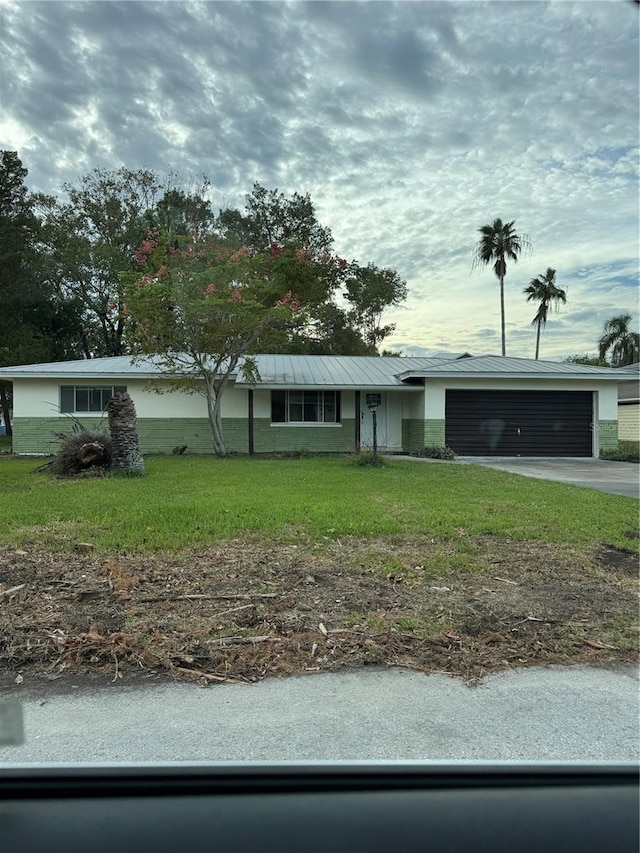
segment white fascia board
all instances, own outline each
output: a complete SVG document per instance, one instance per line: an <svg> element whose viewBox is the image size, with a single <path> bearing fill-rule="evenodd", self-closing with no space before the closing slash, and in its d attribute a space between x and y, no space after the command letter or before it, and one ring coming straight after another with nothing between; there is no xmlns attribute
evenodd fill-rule
<svg viewBox="0 0 640 853"><path fill-rule="evenodd" d="M263 383L259 382L255 385L241 382L235 382L236 387L257 390L324 390L351 391L364 390L370 392L424 392L424 386L418 386L394 385L389 386L383 385L355 385L321 384L267 383Z"/></svg>
<svg viewBox="0 0 640 853"><path fill-rule="evenodd" d="M0 380L27 380L32 379L37 380L48 379L65 380L88 383L92 381L106 379L126 382L137 379L144 380L155 380L167 377L157 372L131 372L97 371L89 373L79 372L26 372L13 371L9 373L0 372Z"/></svg>

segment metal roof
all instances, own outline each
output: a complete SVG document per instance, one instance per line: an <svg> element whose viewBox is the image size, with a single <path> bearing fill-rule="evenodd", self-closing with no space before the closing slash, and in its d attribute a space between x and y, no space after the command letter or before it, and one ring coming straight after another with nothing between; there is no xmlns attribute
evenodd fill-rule
<svg viewBox="0 0 640 853"><path fill-rule="evenodd" d="M408 363L415 370L425 370L446 360L442 358L355 356L260 355L256 357L260 376L260 385L264 387L280 386L295 387L320 387L355 388L365 387L378 388L403 387L404 383L398 375ZM239 378L235 383L240 386L245 384Z"/></svg>
<svg viewBox="0 0 640 853"><path fill-rule="evenodd" d="M162 373L161 369L154 361L154 356L134 361L131 356L120 356L38 364L34 364L0 368L0 378L12 379L27 378L81 378L118 379L127 377L156 378Z"/></svg>
<svg viewBox="0 0 640 853"><path fill-rule="evenodd" d="M261 386L315 387L319 386L345 388L372 387L378 388L405 387L397 375L405 367L409 365L415 370L422 370L446 360L442 358L354 356L256 355ZM129 356L122 356L0 368L0 378L14 379L27 378L84 379L150 379L159 377L163 372L155 357L133 359ZM239 378L237 385L248 385Z"/></svg>
<svg viewBox="0 0 640 853"><path fill-rule="evenodd" d="M630 377L626 370L499 356L473 356L460 359L454 358L349 356L257 355L256 359L260 376L259 386L360 388L411 388L410 379L445 378L551 378L611 380L619 382ZM13 379L29 378L76 379L156 379L163 373L157 357L134 358L122 356L0 368L0 378ZM237 385L247 385L239 377Z"/></svg>
<svg viewBox="0 0 640 853"><path fill-rule="evenodd" d="M640 363L637 362L630 365L627 365L615 368L614 369L620 373L627 373L634 377L640 376Z"/></svg>
<svg viewBox="0 0 640 853"><path fill-rule="evenodd" d="M619 372L611 368L558 362L487 355L451 360L441 360L442 363L417 371L410 369L400 374L402 379L419 378L537 378L605 379L619 382L622 378Z"/></svg>

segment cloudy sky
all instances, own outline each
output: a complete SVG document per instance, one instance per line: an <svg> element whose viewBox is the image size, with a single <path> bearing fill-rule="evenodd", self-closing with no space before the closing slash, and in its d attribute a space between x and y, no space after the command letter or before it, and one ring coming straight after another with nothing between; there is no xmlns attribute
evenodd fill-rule
<svg viewBox="0 0 640 853"><path fill-rule="evenodd" d="M390 344L410 355L444 351L499 352L499 289L491 270L470 271L477 228L499 216L530 236L534 252L507 270L507 354L533 357L535 335L530 323L535 309L521 293L531 278L553 266L570 300L544 331L541 356L556 360L575 352L593 351L605 319L628 310L638 323L639 7L627 0L567 2L208 2L0 2L0 148L17 150L29 172L30 189L52 192L96 166L166 169L211 179L213 203L240 205L255 180L288 193L310 193L322 223L331 228L339 255L397 269L411 289L408 301L389 318L398 325Z"/></svg>

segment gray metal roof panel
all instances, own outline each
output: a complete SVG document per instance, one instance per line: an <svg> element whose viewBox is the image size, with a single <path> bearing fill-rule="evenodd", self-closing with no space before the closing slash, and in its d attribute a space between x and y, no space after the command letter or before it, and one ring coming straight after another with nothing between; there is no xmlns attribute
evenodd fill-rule
<svg viewBox="0 0 640 853"><path fill-rule="evenodd" d="M532 378L536 376L543 378L594 378L620 381L621 377L619 373L611 368L518 358L496 356L492 355L471 357L439 364L416 372L409 370L400 374L404 380L413 377L420 378L439 377L446 378L462 377L485 378Z"/></svg>
<svg viewBox="0 0 640 853"><path fill-rule="evenodd" d="M274 355L257 355L256 359L261 379L259 386L364 388L404 388L409 378L499 378L547 378L602 379L621 381L633 374L634 366L626 370L497 356L479 356L460 359L451 358L407 357ZM0 376L8 379L31 378L156 378L163 373L154 356L134 360L129 356L122 356L0 368ZM239 377L237 385L247 385Z"/></svg>
<svg viewBox="0 0 640 853"><path fill-rule="evenodd" d="M134 377L147 378L156 377L162 372L152 357L142 359L132 362L131 356L121 356L37 364L23 365L0 368L0 377L4 376L8 378L43 378L90 377L110 378L115 377Z"/></svg>
<svg viewBox="0 0 640 853"><path fill-rule="evenodd" d="M640 374L640 363L633 363L635 364L614 368L618 373L624 374L628 374L632 377L638 377Z"/></svg>
<svg viewBox="0 0 640 853"><path fill-rule="evenodd" d="M261 379L259 385L279 385L353 387L365 386L402 387L402 382L398 377L399 367L410 367L415 371L446 361L442 358L353 356L259 355L256 358ZM8 379L31 378L125 378L157 378L162 372L156 358L150 357L132 359L130 355L40 364L31 364L0 368L0 376Z"/></svg>
<svg viewBox="0 0 640 853"><path fill-rule="evenodd" d="M399 368L407 362L416 370L424 369L435 363L441 363L443 359L364 356L350 356L260 355L256 358L261 379L259 384L263 386L319 386L348 388L353 387L402 387L403 383L398 376ZM239 379L236 384L241 385L245 384Z"/></svg>

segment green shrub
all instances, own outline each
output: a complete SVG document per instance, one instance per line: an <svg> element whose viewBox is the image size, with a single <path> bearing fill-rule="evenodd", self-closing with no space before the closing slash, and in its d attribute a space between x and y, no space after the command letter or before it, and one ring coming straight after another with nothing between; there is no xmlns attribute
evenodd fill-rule
<svg viewBox="0 0 640 853"><path fill-rule="evenodd" d="M368 450L352 454L349 458L351 464L357 467L383 467L386 463L383 457L378 453Z"/></svg>
<svg viewBox="0 0 640 853"><path fill-rule="evenodd" d="M620 441L617 449L602 450L600 454L600 458L609 461L629 462L640 463L640 442L628 441Z"/></svg>
<svg viewBox="0 0 640 853"><path fill-rule="evenodd" d="M418 451L412 455L423 458L430 458L449 461L453 461L456 457L454 452L449 446L429 445Z"/></svg>

